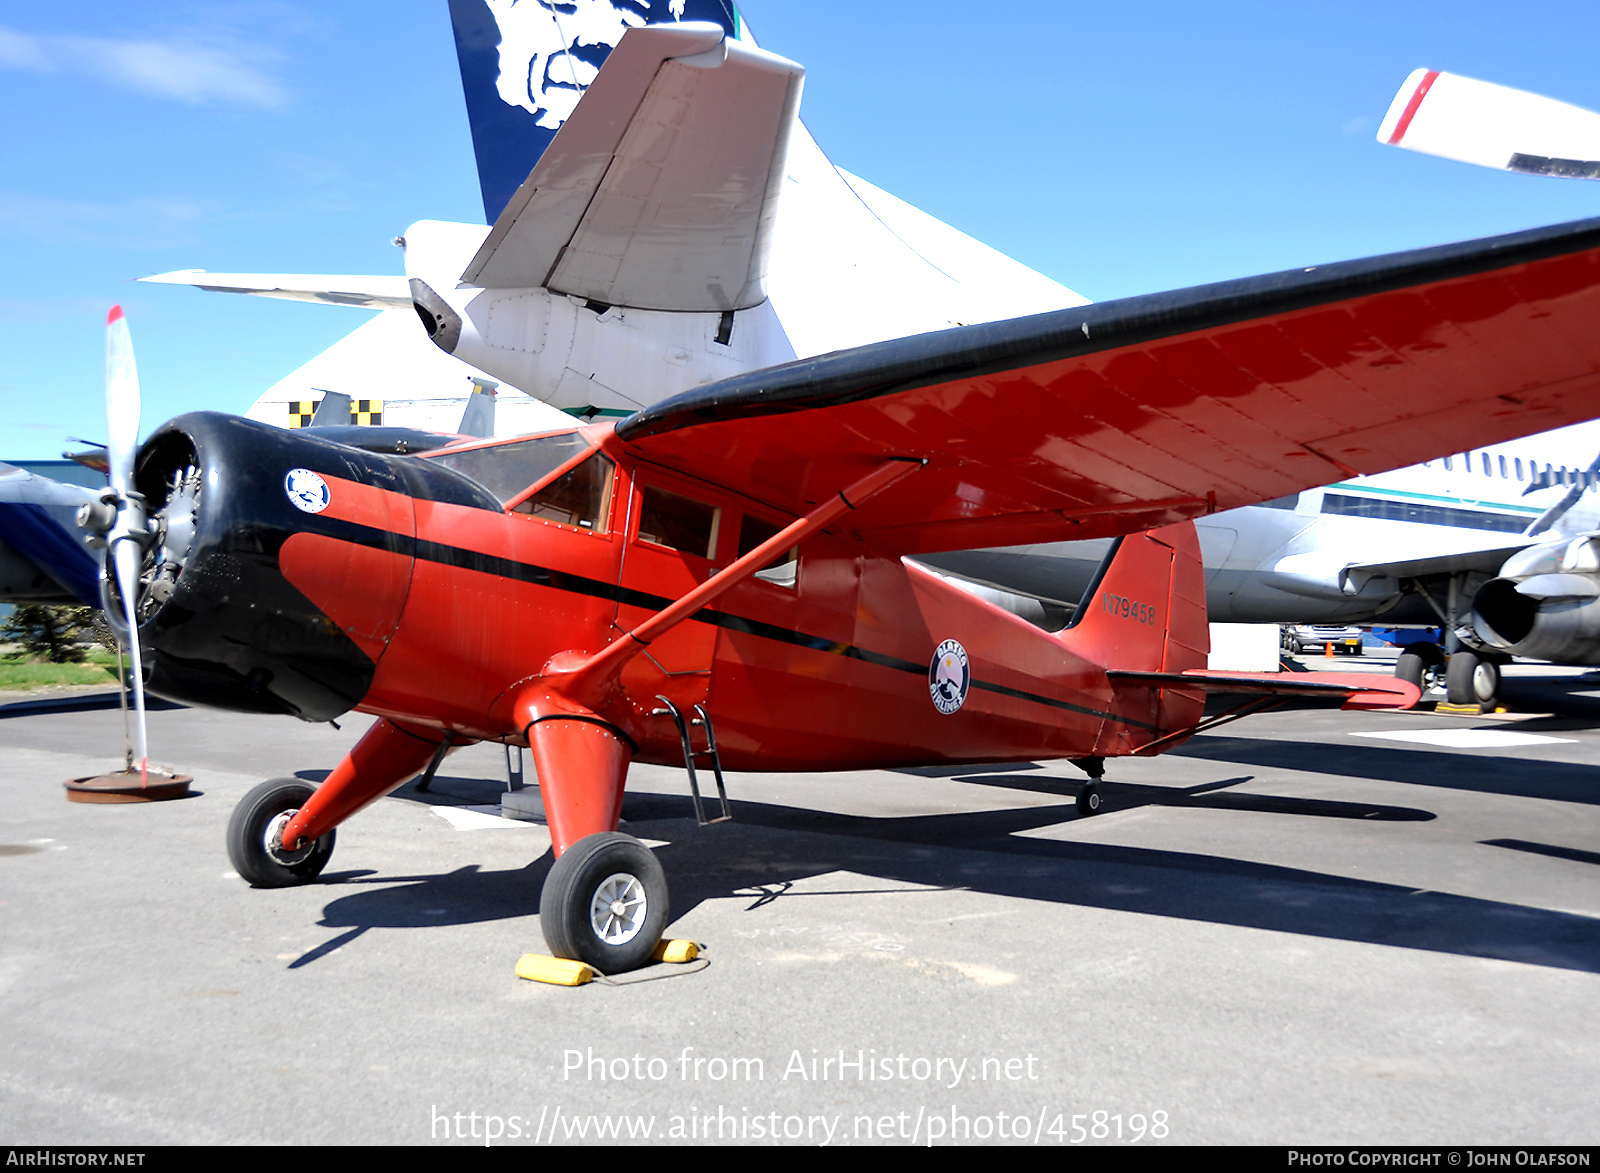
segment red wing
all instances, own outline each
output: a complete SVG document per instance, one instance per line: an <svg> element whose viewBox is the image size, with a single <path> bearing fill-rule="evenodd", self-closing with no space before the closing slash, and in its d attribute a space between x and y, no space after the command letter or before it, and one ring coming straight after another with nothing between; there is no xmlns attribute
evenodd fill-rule
<svg viewBox="0 0 1600 1173"><path fill-rule="evenodd" d="M1358 473L1373 473L1600 416L1600 219L1483 240L1146 296L886 342L753 372L666 401L620 422L616 431L638 457L718 483L797 516L888 456L926 459L927 467L850 515L850 528L890 551L913 553L1119 534L1266 500Z"/></svg>

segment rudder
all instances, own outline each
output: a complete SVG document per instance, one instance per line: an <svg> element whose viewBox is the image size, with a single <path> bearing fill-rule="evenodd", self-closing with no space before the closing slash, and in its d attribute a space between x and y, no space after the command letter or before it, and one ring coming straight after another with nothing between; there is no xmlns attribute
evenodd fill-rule
<svg viewBox="0 0 1600 1173"><path fill-rule="evenodd" d="M1124 537L1114 546L1081 601L1073 623L1058 636L1076 654L1102 666L1126 670L1176 672L1205 667L1209 648L1203 571L1197 534L1192 521Z"/></svg>

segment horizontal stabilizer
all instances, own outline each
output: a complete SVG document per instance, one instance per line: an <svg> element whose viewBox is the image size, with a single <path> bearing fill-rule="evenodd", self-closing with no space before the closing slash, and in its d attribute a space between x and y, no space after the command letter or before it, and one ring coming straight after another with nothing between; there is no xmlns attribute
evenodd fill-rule
<svg viewBox="0 0 1600 1173"><path fill-rule="evenodd" d="M1198 688L1210 693L1222 694L1333 699L1344 698L1344 709L1404 709L1412 707L1421 697L1417 685L1395 677L1376 674L1340 673L1302 673L1258 674L1196 669L1178 673L1145 672L1110 670L1107 677L1120 684L1143 684L1153 688Z"/></svg>
<svg viewBox="0 0 1600 1173"><path fill-rule="evenodd" d="M190 285L207 291L239 293L282 299L341 305L370 309L411 308L412 301L407 278L403 276L287 274L211 273L194 268L140 278L143 282Z"/></svg>
<svg viewBox="0 0 1600 1173"><path fill-rule="evenodd" d="M611 305L675 311L726 311L747 308L763 301L769 241L803 77L801 66L726 36L717 25L688 23L629 29L503 213L461 279L484 288L541 287Z"/></svg>
<svg viewBox="0 0 1600 1173"><path fill-rule="evenodd" d="M1378 130L1377 141L1411 150L1498 169L1575 178L1600 179L1600 114L1533 93L1437 71L1417 69L1403 83Z"/></svg>

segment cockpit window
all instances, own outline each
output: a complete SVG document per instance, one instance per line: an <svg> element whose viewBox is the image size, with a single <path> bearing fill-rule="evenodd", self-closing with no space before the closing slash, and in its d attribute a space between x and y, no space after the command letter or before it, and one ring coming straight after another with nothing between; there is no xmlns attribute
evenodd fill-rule
<svg viewBox="0 0 1600 1173"><path fill-rule="evenodd" d="M539 491L516 505L512 511L519 514L594 531L602 530L608 513L615 464L605 455L597 453L572 468Z"/></svg>
<svg viewBox="0 0 1600 1173"><path fill-rule="evenodd" d="M542 478L590 445L578 432L568 432L429 457L438 463L472 479L488 490L505 506Z"/></svg>

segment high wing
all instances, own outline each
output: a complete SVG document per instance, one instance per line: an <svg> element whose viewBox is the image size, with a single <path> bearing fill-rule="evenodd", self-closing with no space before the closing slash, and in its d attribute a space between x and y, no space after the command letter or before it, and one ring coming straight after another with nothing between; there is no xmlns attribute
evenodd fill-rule
<svg viewBox="0 0 1600 1173"><path fill-rule="evenodd" d="M140 278L143 282L188 285L212 292L229 292L292 300L341 305L370 309L412 308L412 299L407 278L403 276L212 273L198 269L176 271Z"/></svg>
<svg viewBox="0 0 1600 1173"><path fill-rule="evenodd" d="M642 459L707 478L797 515L885 458L925 460L926 467L849 515L849 528L889 551L916 553L1114 535L1267 500L1346 476L1372 473L1600 416L1600 219L1481 240L1117 301L896 340L752 372L665 401L619 422L615 433Z"/></svg>
<svg viewBox="0 0 1600 1173"><path fill-rule="evenodd" d="M542 287L612 305L675 311L725 311L747 308L763 301L769 239L803 78L801 66L730 38L717 25L689 23L629 29L586 93L506 207L461 279L488 288Z"/></svg>

